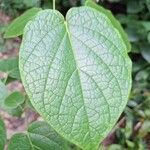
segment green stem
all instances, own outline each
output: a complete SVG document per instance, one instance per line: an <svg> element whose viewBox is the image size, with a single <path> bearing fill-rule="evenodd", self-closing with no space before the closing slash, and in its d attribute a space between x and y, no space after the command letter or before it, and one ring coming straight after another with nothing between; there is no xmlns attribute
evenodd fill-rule
<svg viewBox="0 0 150 150"><path fill-rule="evenodd" d="M53 0L53 10L55 10L55 0Z"/></svg>

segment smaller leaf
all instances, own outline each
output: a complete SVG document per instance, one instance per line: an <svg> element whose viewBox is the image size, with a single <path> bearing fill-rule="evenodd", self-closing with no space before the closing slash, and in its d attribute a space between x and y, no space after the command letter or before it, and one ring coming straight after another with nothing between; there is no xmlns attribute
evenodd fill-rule
<svg viewBox="0 0 150 150"><path fill-rule="evenodd" d="M26 24L33 18L34 18L34 16L42 9L38 8L32 8L28 10L23 14L17 18L10 24L6 30L5 35L4 33L4 38L11 38L19 36L23 34L23 31Z"/></svg>
<svg viewBox="0 0 150 150"><path fill-rule="evenodd" d="M9 74L7 75L13 78L20 79L20 76L18 64L18 57L14 57L16 58L12 58L0 60L0 71L7 73Z"/></svg>
<svg viewBox="0 0 150 150"><path fill-rule="evenodd" d="M150 21L141 21L140 24L144 27L146 31L150 31Z"/></svg>
<svg viewBox="0 0 150 150"><path fill-rule="evenodd" d="M150 109L146 109L145 112L146 117L149 118L150 118ZM150 132L150 129L149 130Z"/></svg>
<svg viewBox="0 0 150 150"><path fill-rule="evenodd" d="M122 149L121 145L117 144L113 144L107 149L110 150L121 150Z"/></svg>
<svg viewBox="0 0 150 150"><path fill-rule="evenodd" d="M150 131L150 121L149 120L145 120L143 124L142 125L142 126L139 131L138 136L139 137L141 138L146 136Z"/></svg>
<svg viewBox="0 0 150 150"><path fill-rule="evenodd" d="M118 128L116 131L117 142L121 144L122 145L124 145L126 138L124 132L125 134L125 130L121 128Z"/></svg>
<svg viewBox="0 0 150 150"><path fill-rule="evenodd" d="M45 1L42 7L44 9L53 9L53 5L52 1ZM56 6L57 6L57 5L56 4Z"/></svg>
<svg viewBox="0 0 150 150"><path fill-rule="evenodd" d="M127 140L126 139L126 143L128 147L133 148L134 148L135 144L134 142Z"/></svg>
<svg viewBox="0 0 150 150"><path fill-rule="evenodd" d="M8 147L8 150L16 150L14 149L21 150L29 150L33 149L31 144L29 140L27 135L23 133L17 133L19 134L15 134L11 139Z"/></svg>
<svg viewBox="0 0 150 150"><path fill-rule="evenodd" d="M150 63L150 44L144 44L142 45L141 46L141 53L144 59L149 63ZM148 37L150 38L150 36ZM150 39L148 40L150 41ZM150 35L150 34L149 33L149 35Z"/></svg>
<svg viewBox="0 0 150 150"><path fill-rule="evenodd" d="M125 132L124 131L126 139L130 138L130 137L132 133L132 129L133 123L131 119L132 118L126 117L126 125L124 130Z"/></svg>
<svg viewBox="0 0 150 150"><path fill-rule="evenodd" d="M0 150L3 150L6 142L6 131L4 123L2 119L0 117Z"/></svg>
<svg viewBox="0 0 150 150"><path fill-rule="evenodd" d="M146 4L149 11L150 11L150 0L146 0Z"/></svg>
<svg viewBox="0 0 150 150"><path fill-rule="evenodd" d="M67 150L68 148L68 142L58 135L55 131L55 130L50 127L46 122L41 122L35 122L30 125L26 134L20 133L13 136L10 141L8 148L8 150L16 150L14 149L21 150L29 150L33 149L50 150Z"/></svg>
<svg viewBox="0 0 150 150"><path fill-rule="evenodd" d="M127 11L128 13L132 13L133 14L138 13L143 10L144 6L143 8L143 4L142 6L138 1L130 0L129 2L128 0L127 7Z"/></svg>
<svg viewBox="0 0 150 150"><path fill-rule="evenodd" d="M39 7L41 2L40 0L23 0L23 3L28 7Z"/></svg>
<svg viewBox="0 0 150 150"><path fill-rule="evenodd" d="M20 92L16 91L12 93L5 99L5 104L6 106L11 108L15 108L22 104L24 102L25 98L24 97Z"/></svg>
<svg viewBox="0 0 150 150"><path fill-rule="evenodd" d="M132 27L128 27L127 29L126 27L126 32L128 35L129 41L131 42L135 42L139 41L140 36L138 34L136 29Z"/></svg>
<svg viewBox="0 0 150 150"><path fill-rule="evenodd" d="M9 110L5 110L12 116L21 117L22 113L24 112L22 104L20 108L19 106L17 107L12 109L11 107Z"/></svg>
<svg viewBox="0 0 150 150"><path fill-rule="evenodd" d="M1 108L10 114L14 116L16 116L20 117L23 112L21 108L20 107L12 108L9 107L5 105L5 99L9 96L9 92L3 82L0 80L0 108Z"/></svg>

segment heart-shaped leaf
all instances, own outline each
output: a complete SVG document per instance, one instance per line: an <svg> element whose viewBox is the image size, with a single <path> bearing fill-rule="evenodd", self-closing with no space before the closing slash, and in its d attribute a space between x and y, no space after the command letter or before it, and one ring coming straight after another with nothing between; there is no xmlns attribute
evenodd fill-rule
<svg viewBox="0 0 150 150"><path fill-rule="evenodd" d="M41 115L56 131L69 140L84 149L89 150L96 150L99 144L106 136L110 131L118 119L124 108L127 102L131 86L131 62L127 53L129 50L127 45L119 31L112 22L117 20L110 18L105 13L93 8L86 6L77 8L73 8L69 10L66 16L66 21L64 18L57 10L46 10L40 11L34 19L28 23L25 29L23 40L20 51L20 68L22 80L28 95L33 105Z"/></svg>

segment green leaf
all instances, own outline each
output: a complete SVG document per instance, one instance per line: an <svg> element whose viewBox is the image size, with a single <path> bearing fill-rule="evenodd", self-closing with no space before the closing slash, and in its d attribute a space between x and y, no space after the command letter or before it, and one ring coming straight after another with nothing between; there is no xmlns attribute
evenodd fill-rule
<svg viewBox="0 0 150 150"><path fill-rule="evenodd" d="M25 134L23 133L15 134L11 139L8 148L8 150L16 150L14 149L21 150L29 150L33 149L46 150L66 150L68 149L67 145L67 141L65 140L56 133L56 131L50 127L47 123L43 122L34 122L29 126L28 130Z"/></svg>
<svg viewBox="0 0 150 150"><path fill-rule="evenodd" d="M31 144L30 143L30 139L29 141L28 135L27 135L23 133L18 133L14 135L12 136L14 137L12 137L8 146L8 150L15 150L13 149L22 150L32 150L33 149Z"/></svg>
<svg viewBox="0 0 150 150"><path fill-rule="evenodd" d="M144 27L146 31L150 31L150 21L141 21L140 24Z"/></svg>
<svg viewBox="0 0 150 150"><path fill-rule="evenodd" d="M150 11L150 0L146 0L146 4L149 11Z"/></svg>
<svg viewBox="0 0 150 150"><path fill-rule="evenodd" d="M42 6L43 9L53 9L53 1L45 1L43 5ZM56 7L58 5L56 0Z"/></svg>
<svg viewBox="0 0 150 150"><path fill-rule="evenodd" d="M96 150L99 144L110 131L118 119L124 108L127 102L129 93L131 88L131 62L128 56L128 48L117 27L115 28L108 16L103 12L87 6L70 9L66 17L66 22L62 15L57 10L48 10L40 11L32 22L31 22L25 27L25 31L20 51L19 68L25 89L34 107L56 131L69 140L82 148L88 150Z"/></svg>
<svg viewBox="0 0 150 150"><path fill-rule="evenodd" d="M19 116L23 113L21 108L19 107L13 109L9 107L8 108L5 104L5 99L9 96L9 92L4 84L5 83L2 83L1 79L0 82L0 109L2 109L9 113L10 114L14 116Z"/></svg>
<svg viewBox="0 0 150 150"><path fill-rule="evenodd" d="M143 44L143 45L141 45L141 53L144 59L149 63L150 63L150 44ZM149 34L150 35L150 34ZM150 37L150 36L149 37ZM150 43L150 42L149 43Z"/></svg>
<svg viewBox="0 0 150 150"><path fill-rule="evenodd" d="M128 117L126 117L126 125L124 131L124 132L126 139L130 138L130 137L132 134L132 130L133 126L132 119Z"/></svg>
<svg viewBox="0 0 150 150"><path fill-rule="evenodd" d="M21 107L19 106L15 108L9 108L7 107L6 111L12 116L21 117L21 116L24 112L23 106L21 104Z"/></svg>
<svg viewBox="0 0 150 150"><path fill-rule="evenodd" d="M126 139L126 143L128 147L134 149L135 143L131 141L127 140Z"/></svg>
<svg viewBox="0 0 150 150"><path fill-rule="evenodd" d="M14 57L16 58L12 58L0 60L0 71L7 73L8 73L9 76L13 78L20 79L20 76L18 64L18 57Z"/></svg>
<svg viewBox="0 0 150 150"><path fill-rule="evenodd" d="M137 32L137 29L136 29L132 27L133 28L128 27L127 29L126 27L126 32L128 35L128 39L129 37L130 42L135 42L139 41L140 36L139 35Z"/></svg>
<svg viewBox="0 0 150 150"><path fill-rule="evenodd" d="M23 0L23 3L28 7L39 7L41 2L40 0Z"/></svg>
<svg viewBox="0 0 150 150"><path fill-rule="evenodd" d="M4 123L2 119L0 117L0 150L3 150L6 142L6 131Z"/></svg>
<svg viewBox="0 0 150 150"><path fill-rule="evenodd" d="M148 135L150 131L150 121L149 120L145 120L140 129L139 128L138 137L142 137L140 138L145 137L146 137L147 133Z"/></svg>
<svg viewBox="0 0 150 150"><path fill-rule="evenodd" d="M144 6L145 5L141 5L143 4L138 1L132 0L130 0L129 2L128 0L127 7L127 11L128 13L132 13L133 14L138 13L143 10Z"/></svg>
<svg viewBox="0 0 150 150"><path fill-rule="evenodd" d="M107 149L110 150L119 150L123 149L121 145L117 144L113 144Z"/></svg>
<svg viewBox="0 0 150 150"><path fill-rule="evenodd" d="M20 92L16 91L12 93L5 99L5 105L10 108L15 108L22 104L24 102L25 98Z"/></svg>
<svg viewBox="0 0 150 150"><path fill-rule="evenodd" d="M23 31L25 26L30 20L34 18L37 13L38 12L42 9L39 8L32 8L28 10L23 14L17 18L10 24L6 30L5 35L4 33L4 38L11 38L19 36L23 34Z"/></svg>

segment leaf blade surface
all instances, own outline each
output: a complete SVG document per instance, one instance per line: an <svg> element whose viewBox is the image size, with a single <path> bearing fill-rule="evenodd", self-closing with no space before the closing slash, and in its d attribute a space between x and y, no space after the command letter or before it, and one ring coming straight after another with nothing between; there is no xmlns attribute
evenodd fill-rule
<svg viewBox="0 0 150 150"><path fill-rule="evenodd" d="M20 53L20 66L21 74L25 88L34 106L51 126L64 137L83 148L88 150L93 149L97 149L99 143L110 131L119 117L127 102L128 96L131 86L131 62L127 54L128 51L125 43L118 31L112 24L108 17L103 13L101 13L92 8L84 6L85 7L73 8L67 13L66 22L63 17L59 12L52 10L48 10L42 11L37 15L35 19L26 26L25 33ZM39 25L39 20L41 21Z"/></svg>

